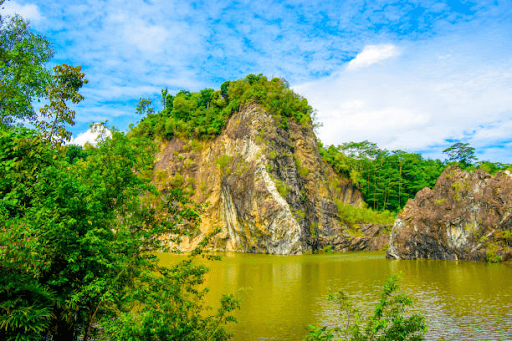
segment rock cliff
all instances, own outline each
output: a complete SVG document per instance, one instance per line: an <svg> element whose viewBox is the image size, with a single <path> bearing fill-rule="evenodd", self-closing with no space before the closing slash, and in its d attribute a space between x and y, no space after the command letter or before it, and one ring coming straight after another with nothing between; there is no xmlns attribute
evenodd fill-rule
<svg viewBox="0 0 512 341"><path fill-rule="evenodd" d="M509 172L499 172L493 177L481 170L466 172L455 166L451 166L444 171L437 181L434 189L426 188L417 193L415 199L410 199L395 221L391 234L387 257L399 259L483 260L494 261L509 260L512 256L512 176Z"/></svg>
<svg viewBox="0 0 512 341"><path fill-rule="evenodd" d="M279 254L296 254L329 246L334 250L347 250L353 248L377 248L365 238L354 240L344 224L340 222L335 200L357 206L363 203L362 197L349 180L336 174L329 165L322 161L318 149L317 139L311 125L303 126L291 119L285 127L277 123L276 119L256 104L244 106L230 117L223 132L212 140L204 141L194 139L186 140L175 137L163 144L155 167L157 183L164 183L186 188L197 203L210 203L201 216L200 228L180 244L181 250L190 250L207 234L217 228L222 230L213 240L214 250L222 250ZM378 233L374 227L364 229L371 235Z"/></svg>

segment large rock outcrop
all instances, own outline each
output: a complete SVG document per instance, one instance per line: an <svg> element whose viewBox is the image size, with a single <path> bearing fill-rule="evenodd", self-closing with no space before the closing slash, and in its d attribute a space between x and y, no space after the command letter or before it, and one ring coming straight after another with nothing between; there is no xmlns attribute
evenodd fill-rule
<svg viewBox="0 0 512 341"><path fill-rule="evenodd" d="M212 140L203 141L174 138L162 145L156 166L156 183L177 186L182 186L191 192L193 200L199 203L208 202L208 206L202 215L199 230L193 232L193 236L184 239L180 246L181 250L190 250L207 234L217 228L222 230L213 240L214 250L221 250L278 254L296 254L329 246L335 250L347 250L351 248L352 237L344 224L339 221L336 201L359 206L363 201L360 193L349 180L336 174L328 164L321 160L316 137L310 124L302 126L293 120L288 120L287 126L283 127L277 123L276 119L257 105L248 105L231 116L223 133ZM376 233L371 228L368 233Z"/></svg>
<svg viewBox="0 0 512 341"><path fill-rule="evenodd" d="M444 171L437 181L434 189L426 188L417 193L415 199L410 199L395 221L391 234L387 257L399 259L481 260L496 261L511 259L512 254L512 175L507 171L492 176L481 170L466 172L455 166L451 166Z"/></svg>

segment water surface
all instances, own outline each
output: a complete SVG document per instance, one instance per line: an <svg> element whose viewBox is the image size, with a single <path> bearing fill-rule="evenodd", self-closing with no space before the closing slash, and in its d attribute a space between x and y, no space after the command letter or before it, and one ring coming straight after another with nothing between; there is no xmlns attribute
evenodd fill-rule
<svg viewBox="0 0 512 341"><path fill-rule="evenodd" d="M306 334L307 324L328 325L335 326L338 322L334 304L327 301L326 296L339 290L346 291L362 309L371 310L375 304L386 280L391 274L401 274L401 288L414 298L416 309L423 312L429 320L428 340L436 340L443 337L449 340L512 340L512 264L489 264L476 262L419 260L415 261L386 260L383 252L355 252L353 253L292 256L277 256L256 254L230 253L223 254L223 260L219 262L201 260L210 268L206 284L211 290L208 296L208 303L217 307L221 294L238 292L238 297L242 298L241 310L236 313L240 323L229 327L235 334L234 340L301 340ZM184 256L162 253L162 262L173 263Z"/></svg>

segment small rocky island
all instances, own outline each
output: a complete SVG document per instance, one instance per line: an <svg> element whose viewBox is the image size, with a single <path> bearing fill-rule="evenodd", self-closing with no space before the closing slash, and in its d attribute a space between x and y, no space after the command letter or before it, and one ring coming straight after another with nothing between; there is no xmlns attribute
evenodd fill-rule
<svg viewBox="0 0 512 341"><path fill-rule="evenodd" d="M457 166L450 166L441 174L433 190L427 187L417 193L415 199L410 199L395 221L391 234L387 257L398 259L423 259L488 261L493 262L506 261L512 258L512 174L507 171L492 176L482 170L464 171Z"/></svg>

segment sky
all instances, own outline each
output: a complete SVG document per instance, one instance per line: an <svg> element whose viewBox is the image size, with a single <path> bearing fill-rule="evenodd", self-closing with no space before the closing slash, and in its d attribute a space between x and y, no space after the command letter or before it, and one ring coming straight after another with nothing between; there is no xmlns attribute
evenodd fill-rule
<svg viewBox="0 0 512 341"><path fill-rule="evenodd" d="M105 121L123 131L140 118L135 113L136 102L142 97L149 97L160 108L160 91L167 87L172 94L182 89L194 91L209 87L218 89L223 81L242 78L251 73L287 79L294 91L306 98L316 111L317 121L324 125L317 130L320 140L326 145L369 140L386 149L421 153L426 157L443 159L442 150L457 142L470 143L479 159L512 164L512 5L511 1L300 1L243 1L91 0L9 0L1 14L18 13L30 20L33 29L47 37L56 52L51 65L64 63L82 66L89 82L82 90L85 99L77 108L76 125L71 128L76 144L90 139L89 123Z"/></svg>

